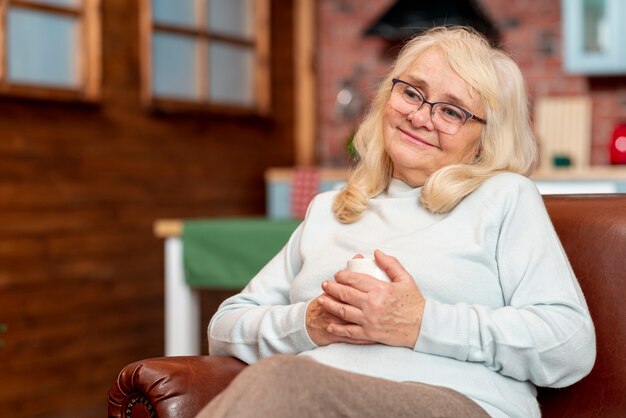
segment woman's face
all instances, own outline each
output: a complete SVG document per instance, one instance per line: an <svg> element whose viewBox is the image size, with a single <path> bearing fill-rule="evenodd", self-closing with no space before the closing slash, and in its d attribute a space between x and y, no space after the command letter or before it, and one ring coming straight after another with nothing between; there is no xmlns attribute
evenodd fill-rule
<svg viewBox="0 0 626 418"><path fill-rule="evenodd" d="M401 180L414 187L422 186L430 175L442 167L453 164L470 162L478 152L482 124L470 118L455 134L447 134L435 128L431 119L431 107L425 102L421 109L407 113L396 110L392 105L394 99L390 98L385 106L383 120L384 146L393 163L393 177ZM478 94L450 67L442 51L437 48L430 48L417 57L404 73L396 76L415 87L428 102L447 102L458 106L480 117L484 117L484 110ZM403 86L395 86L394 91L398 89Z"/></svg>

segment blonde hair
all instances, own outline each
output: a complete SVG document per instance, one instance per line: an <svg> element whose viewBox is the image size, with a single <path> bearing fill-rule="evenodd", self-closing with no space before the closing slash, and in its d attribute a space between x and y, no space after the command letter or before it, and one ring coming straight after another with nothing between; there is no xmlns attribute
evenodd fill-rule
<svg viewBox="0 0 626 418"><path fill-rule="evenodd" d="M475 190L488 178L502 171L508 171L529 175L534 167L537 157L537 147L529 120L528 102L524 80L517 64L506 53L490 46L487 40L473 29L464 27L438 27L412 38L402 49L391 70L380 86L368 113L356 132L353 142L358 160L349 177L347 185L338 195L332 208L338 220L344 223L350 223L360 219L368 208L368 200L384 191L390 183L393 170L392 162L384 147L383 132L383 119L384 109L391 92L392 78L404 72L413 63L414 59L429 48L436 47L443 51L452 69L473 89L478 93L484 108L487 124L483 126L479 143L479 152L473 161L446 166L433 173L426 181L420 194L420 203L433 213L445 213L450 211L466 196Z"/></svg>

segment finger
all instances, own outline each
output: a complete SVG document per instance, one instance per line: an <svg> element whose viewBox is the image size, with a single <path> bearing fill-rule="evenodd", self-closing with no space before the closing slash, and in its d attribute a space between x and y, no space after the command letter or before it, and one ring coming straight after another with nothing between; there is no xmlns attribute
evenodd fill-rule
<svg viewBox="0 0 626 418"><path fill-rule="evenodd" d="M352 258L355 259L360 259L365 258L362 254L358 253Z"/></svg>
<svg viewBox="0 0 626 418"><path fill-rule="evenodd" d="M363 314L361 310L355 307L338 301L328 297L319 297L319 303L325 311L347 322L354 323L358 324L362 322L363 318Z"/></svg>
<svg viewBox="0 0 626 418"><path fill-rule="evenodd" d="M398 282L403 281L408 279L412 280L412 278L409 274L395 257L386 254L380 250L375 250L374 257L379 267L385 272L392 282Z"/></svg>
<svg viewBox="0 0 626 418"><path fill-rule="evenodd" d="M319 307L318 309L323 312L324 316L328 322L328 324L334 323L341 324L347 324L347 321L332 313L327 308L328 304L334 303L339 304L344 304L341 300L337 299L330 295L324 293L317 298L317 303ZM327 303L327 306L323 306L324 303Z"/></svg>
<svg viewBox="0 0 626 418"><path fill-rule="evenodd" d="M367 337L364 330L361 326L353 324L343 325L338 325L334 324L328 326L327 331L331 335L348 338L352 340L371 341Z"/></svg>
<svg viewBox="0 0 626 418"><path fill-rule="evenodd" d="M367 294L355 288L348 284L338 283L339 282L329 280L322 283L322 288L327 295L331 296L335 299L360 308L366 299Z"/></svg>
<svg viewBox="0 0 626 418"><path fill-rule="evenodd" d="M377 342L370 340L358 340L354 339L344 338L344 342L356 345L372 345L377 343Z"/></svg>
<svg viewBox="0 0 626 418"><path fill-rule="evenodd" d="M385 283L368 274L344 270L343 270L336 273L334 277L335 278L335 282L366 293L378 288Z"/></svg>

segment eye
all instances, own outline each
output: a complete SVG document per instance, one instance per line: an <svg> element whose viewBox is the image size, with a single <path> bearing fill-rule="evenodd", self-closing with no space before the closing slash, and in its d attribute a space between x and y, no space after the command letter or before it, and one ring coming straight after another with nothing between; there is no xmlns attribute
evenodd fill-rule
<svg viewBox="0 0 626 418"><path fill-rule="evenodd" d="M405 99L415 103L423 101L422 100L422 96L418 91L411 87L406 86L403 90L403 95Z"/></svg>
<svg viewBox="0 0 626 418"><path fill-rule="evenodd" d="M464 122L465 118L465 113L459 108L455 106L451 105L443 104L438 104L438 112L444 117L449 120L457 122Z"/></svg>

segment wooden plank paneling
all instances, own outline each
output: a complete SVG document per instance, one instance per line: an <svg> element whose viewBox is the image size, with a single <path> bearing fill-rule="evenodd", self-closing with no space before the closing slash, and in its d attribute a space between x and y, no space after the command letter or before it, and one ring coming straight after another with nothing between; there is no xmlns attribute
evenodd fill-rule
<svg viewBox="0 0 626 418"><path fill-rule="evenodd" d="M0 98L0 289L0 321L9 327L1 337L6 343L0 350L0 417L100 417L106 415L106 392L123 366L134 360L163 355L163 242L153 236L152 226L156 219L222 216L263 215L265 204L264 172L268 167L293 165L294 131L292 1L271 2L270 21L271 43L271 114L265 119L209 114L158 115L147 111L141 101L139 58L139 2L108 0L102 2L102 71L101 100L94 104ZM209 293L202 297L209 316L225 295Z"/></svg>

